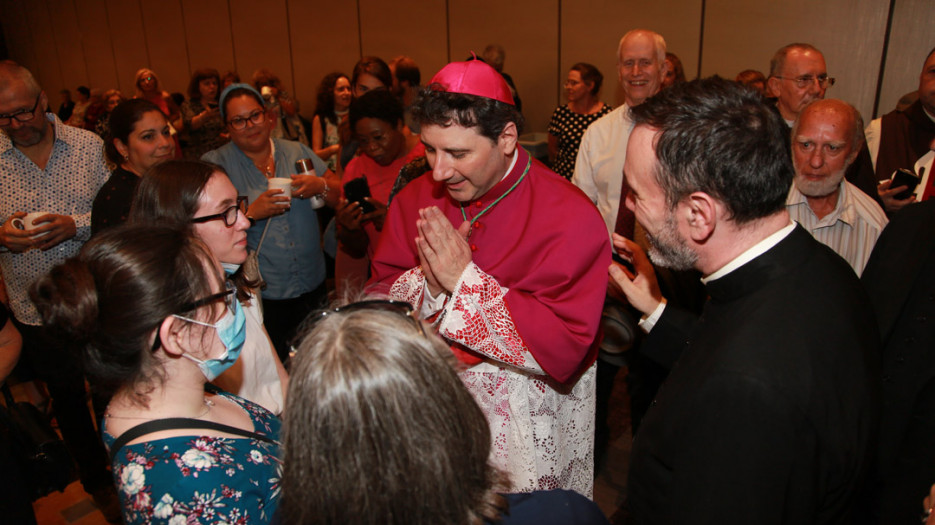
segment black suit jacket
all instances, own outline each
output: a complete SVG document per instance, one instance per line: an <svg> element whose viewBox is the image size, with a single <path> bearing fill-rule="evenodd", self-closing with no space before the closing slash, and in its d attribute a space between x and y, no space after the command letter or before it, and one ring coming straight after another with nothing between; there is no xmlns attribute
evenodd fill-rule
<svg viewBox="0 0 935 525"><path fill-rule="evenodd" d="M846 523L868 461L877 410L875 382L878 335L866 294L847 263L798 226L792 233L770 250L726 276L706 285L710 297L700 318L688 330L678 311L667 309L647 340L650 351L669 345L668 358L681 354L644 420L633 444L628 485L629 518L632 523L745 523Z"/></svg>
<svg viewBox="0 0 935 525"><path fill-rule="evenodd" d="M875 308L883 342L882 367L882 408L879 451L875 476L879 523L910 522L918 517L921 503L935 479L935 199L908 206L895 215L878 240L862 278Z"/></svg>

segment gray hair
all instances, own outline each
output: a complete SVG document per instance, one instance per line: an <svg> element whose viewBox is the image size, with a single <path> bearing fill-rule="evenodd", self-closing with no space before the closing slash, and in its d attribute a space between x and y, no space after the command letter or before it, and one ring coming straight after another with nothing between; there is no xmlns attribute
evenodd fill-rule
<svg viewBox="0 0 935 525"><path fill-rule="evenodd" d="M617 55L619 62L620 58L620 53L625 40L632 35L645 34L649 36L653 39L657 57L657 61L660 65L664 63L666 56L667 49L665 40L661 35L652 31L643 29L635 29L627 32L619 41Z"/></svg>

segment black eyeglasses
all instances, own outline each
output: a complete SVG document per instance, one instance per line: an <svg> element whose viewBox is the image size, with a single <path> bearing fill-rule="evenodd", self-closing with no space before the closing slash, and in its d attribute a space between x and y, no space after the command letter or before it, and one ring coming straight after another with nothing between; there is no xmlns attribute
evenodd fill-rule
<svg viewBox="0 0 935 525"><path fill-rule="evenodd" d="M248 121L256 125L258 125L264 122L266 118L266 112L263 110L255 110L246 117L235 117L228 121L230 127L237 130L244 129L246 126Z"/></svg>
<svg viewBox="0 0 935 525"><path fill-rule="evenodd" d="M37 96L33 107L29 110L23 110L10 114L4 115L0 115L0 126L8 126L12 121L14 119L21 122L27 122L35 118L37 109L41 98L42 93L40 92Z"/></svg>
<svg viewBox="0 0 935 525"><path fill-rule="evenodd" d="M415 326L422 337L426 336L422 322L418 318L411 304L405 301L387 300L367 300L353 303L352 303L328 310L323 311L319 313L316 320L320 320L334 313L345 313L359 311L371 310L395 312L409 319Z"/></svg>
<svg viewBox="0 0 935 525"><path fill-rule="evenodd" d="M238 217L238 212L242 213L246 216L247 208L247 196L238 196L235 205L231 206L220 213L191 219L191 222L196 223L202 223L214 220L223 220L225 226L230 227L234 226Z"/></svg>

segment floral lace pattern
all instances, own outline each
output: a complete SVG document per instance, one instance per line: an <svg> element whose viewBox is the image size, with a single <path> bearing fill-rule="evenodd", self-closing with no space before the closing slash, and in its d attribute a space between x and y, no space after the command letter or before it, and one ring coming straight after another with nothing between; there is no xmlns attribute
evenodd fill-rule
<svg viewBox="0 0 935 525"><path fill-rule="evenodd" d="M171 525L268 523L275 512L280 492L281 464L278 444L247 438L236 438L192 435L160 439L125 446L114 459L113 470L126 524L161 523ZM254 421L254 431L276 439L280 425L279 419L261 407L229 394L220 393L242 407ZM105 432L103 437L109 447L116 439Z"/></svg>
<svg viewBox="0 0 935 525"><path fill-rule="evenodd" d="M487 416L493 439L492 459L496 465L510 474L514 491L524 492L562 488L573 490L590 498L593 487L593 449L595 382L595 366L591 365L570 390L546 376L517 330L504 299L508 290L472 262L464 271L452 294L438 312L427 312L423 305L424 275L419 267L407 271L396 280L389 291L392 298L407 301L432 320L443 337L461 344L500 363L483 362L461 373L463 381Z"/></svg>

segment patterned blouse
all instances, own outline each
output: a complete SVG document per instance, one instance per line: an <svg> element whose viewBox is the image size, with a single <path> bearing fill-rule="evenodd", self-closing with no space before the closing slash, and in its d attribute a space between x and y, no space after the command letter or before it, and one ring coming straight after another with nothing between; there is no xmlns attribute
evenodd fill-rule
<svg viewBox="0 0 935 525"><path fill-rule="evenodd" d="M115 482L122 505L124 523L129 525L152 523L175 525L216 524L265 524L270 522L277 509L280 492L281 465L279 445L255 439L190 435L160 439L125 446L117 453L112 465ZM262 407L228 393L217 392L241 407L253 420L255 432L277 440L281 421ZM106 423L103 435L105 444L110 447L116 439L106 432Z"/></svg>
<svg viewBox="0 0 935 525"><path fill-rule="evenodd" d="M558 152L553 167L554 171L568 180L572 179L579 147L584 132L594 121L612 111L612 107L604 104L598 112L589 114L581 114L571 111L567 105L559 106L553 113L548 128L549 134L558 136Z"/></svg>

